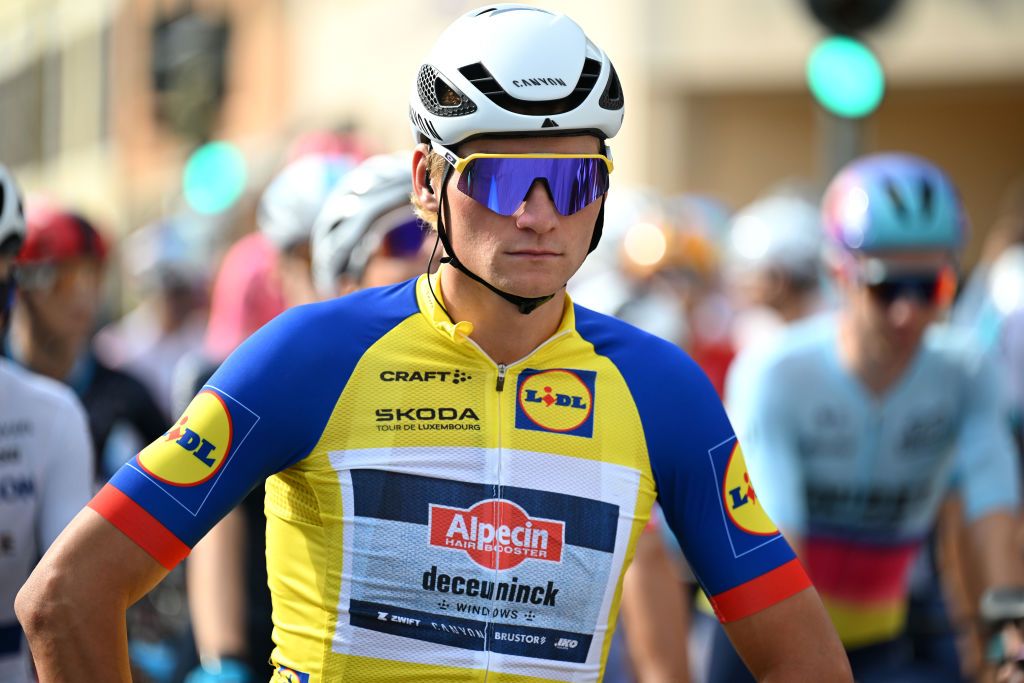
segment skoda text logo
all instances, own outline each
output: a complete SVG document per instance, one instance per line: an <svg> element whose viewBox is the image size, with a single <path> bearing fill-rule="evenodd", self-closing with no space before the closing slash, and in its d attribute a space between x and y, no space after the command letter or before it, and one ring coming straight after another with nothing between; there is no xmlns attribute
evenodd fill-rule
<svg viewBox="0 0 1024 683"><path fill-rule="evenodd" d="M468 381L473 378L467 372L457 369L450 371L440 371L436 370L422 371L418 370L410 371L402 371L388 370L382 371L379 375L380 380L386 382L449 382L455 385Z"/></svg>
<svg viewBox="0 0 1024 683"><path fill-rule="evenodd" d="M199 393L188 406L180 419L170 430L140 452L136 458L142 469L160 481L177 486L195 486L208 480L216 474L224 464L230 451L232 440L232 420L223 399L209 390Z"/></svg>
<svg viewBox="0 0 1024 683"><path fill-rule="evenodd" d="M485 568L503 570L515 567L527 559L561 563L565 522L531 517L519 506L507 500L489 499L478 503L469 509L463 509L431 504L429 515L429 545L465 552L477 564Z"/></svg>
<svg viewBox="0 0 1024 683"><path fill-rule="evenodd" d="M521 380L518 395L519 408L528 420L543 430L557 432L572 432L587 423L592 414L593 404L592 381L589 386L579 372L563 369L543 371L530 375Z"/></svg>

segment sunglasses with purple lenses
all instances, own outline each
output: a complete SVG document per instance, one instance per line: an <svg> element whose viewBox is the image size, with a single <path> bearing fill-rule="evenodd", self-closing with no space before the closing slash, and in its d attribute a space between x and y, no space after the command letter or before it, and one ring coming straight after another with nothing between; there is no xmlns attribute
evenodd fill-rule
<svg viewBox="0 0 1024 683"><path fill-rule="evenodd" d="M596 154L494 154L478 153L462 158L437 145L449 163L461 174L456 185L460 191L499 215L511 216L519 209L536 180L542 180L558 213L566 217L578 212L607 192L612 162L607 156Z"/></svg>
<svg viewBox="0 0 1024 683"><path fill-rule="evenodd" d="M424 225L419 219L413 218L390 229L383 237L379 250L379 254L394 258L410 258L418 255L426 236Z"/></svg>

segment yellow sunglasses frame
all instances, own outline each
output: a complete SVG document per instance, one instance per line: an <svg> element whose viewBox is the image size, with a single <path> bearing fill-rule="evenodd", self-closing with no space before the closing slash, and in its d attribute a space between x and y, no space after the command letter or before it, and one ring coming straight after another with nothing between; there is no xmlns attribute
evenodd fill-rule
<svg viewBox="0 0 1024 683"><path fill-rule="evenodd" d="M507 153L474 153L464 158L457 155L447 148L436 142L431 142L432 149L440 154L453 168L456 172L462 173L469 163L475 159L496 158L520 159L555 158L588 159L599 159L605 162L609 175L614 169L614 164L609 149L607 155L599 154L536 153L521 153L517 154Z"/></svg>

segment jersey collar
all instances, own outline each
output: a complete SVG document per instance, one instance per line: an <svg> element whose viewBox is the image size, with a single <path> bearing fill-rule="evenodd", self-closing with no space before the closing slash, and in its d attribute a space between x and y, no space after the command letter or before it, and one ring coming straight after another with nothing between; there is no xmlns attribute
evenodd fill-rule
<svg viewBox="0 0 1024 683"><path fill-rule="evenodd" d="M470 321L460 321L453 323L443 309L438 305L438 301L444 302L439 272L429 276L425 274L419 277L416 286L416 295L420 311L437 330L457 343L464 343L472 334L474 327ZM563 316L556 331L550 339L561 337L575 331L575 315L573 303L567 292L564 296ZM451 266L442 265L441 268L446 268Z"/></svg>

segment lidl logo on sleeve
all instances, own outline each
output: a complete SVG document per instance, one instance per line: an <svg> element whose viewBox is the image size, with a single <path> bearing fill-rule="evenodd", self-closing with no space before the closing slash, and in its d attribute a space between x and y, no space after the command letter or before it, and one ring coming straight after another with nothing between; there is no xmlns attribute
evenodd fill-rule
<svg viewBox="0 0 1024 683"><path fill-rule="evenodd" d="M565 369L538 370L526 369L519 375L517 389L516 428L559 433L591 438L593 431L593 406L595 398L596 371Z"/></svg>
<svg viewBox="0 0 1024 683"><path fill-rule="evenodd" d="M210 390L204 390L195 397L176 424L167 432L138 454L138 463L143 470L159 481L176 486L197 486L209 480L222 468L231 451L233 436L233 425L231 415L223 398Z"/></svg>
<svg viewBox="0 0 1024 683"><path fill-rule="evenodd" d="M709 451L713 473L720 490L719 498L723 513L723 519L734 553L738 557L780 537L778 530L763 509L749 476L741 448L737 440L733 438Z"/></svg>

